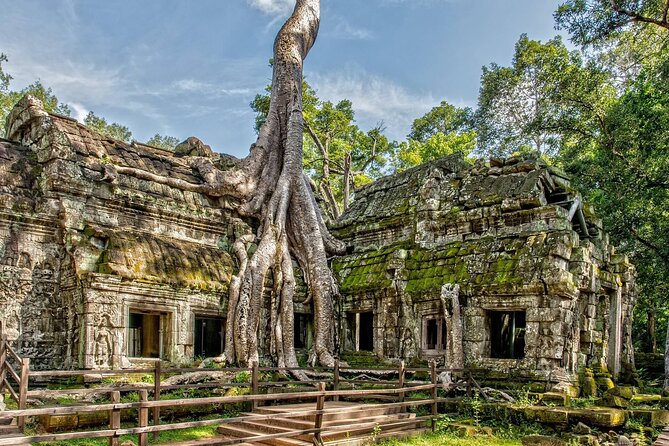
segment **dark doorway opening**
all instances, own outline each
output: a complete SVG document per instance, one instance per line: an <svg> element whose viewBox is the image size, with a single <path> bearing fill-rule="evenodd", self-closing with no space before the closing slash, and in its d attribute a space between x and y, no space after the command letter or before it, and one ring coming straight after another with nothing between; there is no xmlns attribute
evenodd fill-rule
<svg viewBox="0 0 669 446"><path fill-rule="evenodd" d="M153 314L130 312L129 316L128 347L128 356L140 358L160 358L163 346L161 339L162 334L161 315L157 314Z"/></svg>
<svg viewBox="0 0 669 446"><path fill-rule="evenodd" d="M511 359L523 359L525 355L525 343L526 313L523 311L506 312L502 311L490 311L488 314L489 318L491 349L490 358Z"/></svg>
<svg viewBox="0 0 669 446"><path fill-rule="evenodd" d="M207 358L218 356L223 352L224 344L224 334L225 320L221 318L215 318L195 317L194 355Z"/></svg>
<svg viewBox="0 0 669 446"><path fill-rule="evenodd" d="M373 312L368 312L364 313L359 313L359 351L374 351L374 337L373 316Z"/></svg>
<svg viewBox="0 0 669 446"><path fill-rule="evenodd" d="M312 318L310 314L296 313L294 315L294 347L297 349L307 349L311 347L311 332Z"/></svg>
<svg viewBox="0 0 669 446"><path fill-rule="evenodd" d="M374 351L374 317L373 312L348 312L346 315L346 348L353 351Z"/></svg>

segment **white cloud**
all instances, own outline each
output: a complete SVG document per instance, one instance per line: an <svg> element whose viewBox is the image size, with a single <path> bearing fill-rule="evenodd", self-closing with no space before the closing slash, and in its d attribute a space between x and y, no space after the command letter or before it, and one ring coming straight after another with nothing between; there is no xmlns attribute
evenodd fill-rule
<svg viewBox="0 0 669 446"><path fill-rule="evenodd" d="M79 103L75 102L72 102L68 104L73 111L74 113L74 117L77 121L82 122L83 122L89 111L85 106Z"/></svg>
<svg viewBox="0 0 669 446"><path fill-rule="evenodd" d="M367 40L374 37L373 33L370 29L356 27L352 25L347 21L339 16L335 25L328 34L335 38L345 40Z"/></svg>
<svg viewBox="0 0 669 446"><path fill-rule="evenodd" d="M289 14L293 9L295 5L295 0L247 0L247 2L250 6L270 15L282 15Z"/></svg>
<svg viewBox="0 0 669 446"><path fill-rule="evenodd" d="M387 134L392 139L403 140L409 132L411 123L439 103L441 99L437 99L430 93L425 93L410 91L406 87L377 75L369 73L362 69L348 68L338 72L323 74L311 74L308 78L309 83L316 89L319 97L326 100L337 101L347 98L352 101L358 124L364 129L370 128L383 121L387 128Z"/></svg>
<svg viewBox="0 0 669 446"><path fill-rule="evenodd" d="M154 92L157 95L171 95L181 93L194 93L217 97L220 96L230 96L249 95L254 91L251 88L243 87L221 88L221 86L213 82L202 81L190 78L174 81L167 89Z"/></svg>

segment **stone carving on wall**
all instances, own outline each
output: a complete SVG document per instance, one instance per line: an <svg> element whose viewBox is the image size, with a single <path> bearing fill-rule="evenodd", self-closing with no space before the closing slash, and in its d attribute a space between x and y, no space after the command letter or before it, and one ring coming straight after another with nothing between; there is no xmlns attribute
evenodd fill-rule
<svg viewBox="0 0 669 446"><path fill-rule="evenodd" d="M23 303L31 292L33 287L30 277L29 270L21 269L14 266L4 265L0 265L0 321L2 321L2 334L7 336L9 340L14 341L18 339L22 331L21 311Z"/></svg>
<svg viewBox="0 0 669 446"><path fill-rule="evenodd" d="M112 326L110 316L105 314L100 317L100 322L95 329L95 365L102 369L107 369L113 367L114 347L114 337L110 327Z"/></svg>

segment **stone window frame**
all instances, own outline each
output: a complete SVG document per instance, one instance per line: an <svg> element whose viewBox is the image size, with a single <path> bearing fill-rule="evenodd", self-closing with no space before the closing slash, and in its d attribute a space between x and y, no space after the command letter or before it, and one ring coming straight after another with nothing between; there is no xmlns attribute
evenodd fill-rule
<svg viewBox="0 0 669 446"><path fill-rule="evenodd" d="M133 360L145 360L150 359L171 360L170 352L175 341L174 324L177 313L174 308L168 306L164 307L159 305L145 304L140 303L133 300L127 302L124 306L124 310L125 326L123 344L123 355L127 358ZM129 355L130 348L129 343L130 317L130 313L141 314L158 315L160 323L159 334L159 358L139 357L134 357Z"/></svg>
<svg viewBox="0 0 669 446"><path fill-rule="evenodd" d="M446 319L443 313L424 314L421 319L421 354L424 356L442 356L448 352L448 329L446 325ZM428 320L437 320L442 322L437 324L437 343L434 349L429 349L427 344L428 332ZM440 345L440 340L444 340L443 345Z"/></svg>

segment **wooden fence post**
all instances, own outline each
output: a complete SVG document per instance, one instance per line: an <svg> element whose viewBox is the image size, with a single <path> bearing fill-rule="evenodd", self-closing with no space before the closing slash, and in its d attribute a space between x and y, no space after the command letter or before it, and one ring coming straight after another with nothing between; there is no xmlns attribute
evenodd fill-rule
<svg viewBox="0 0 669 446"><path fill-rule="evenodd" d="M400 361L398 373L399 373L398 385L399 389L403 389L405 384L405 363L402 359L402 361ZM403 390L398 396L398 402L403 403L405 399L405 393Z"/></svg>
<svg viewBox="0 0 669 446"><path fill-rule="evenodd" d="M120 429L121 421L121 409L114 409L110 410L109 418L110 428L112 430L116 430ZM112 404L116 404L120 403L120 391L111 391L111 400ZM109 437L109 446L119 446L120 442L120 436L115 434L113 435L115 436Z"/></svg>
<svg viewBox="0 0 669 446"><path fill-rule="evenodd" d="M436 428L436 421L438 413L437 401L438 393L437 380L436 361L432 360L430 368L431 368L431 379L433 387L432 388L432 401L433 399L432 408L432 431L434 432Z"/></svg>
<svg viewBox="0 0 669 446"><path fill-rule="evenodd" d="M148 400L148 391L145 389L140 389L139 392L139 399L141 404L138 410L139 427L148 427L149 409L142 403L146 403ZM138 446L148 446L148 433L139 433L138 436Z"/></svg>
<svg viewBox="0 0 669 446"><path fill-rule="evenodd" d="M315 415L315 421L314 428L318 430L314 433L313 440L313 444L316 446L323 446L323 441L321 436L321 432L323 421L323 416L322 412ZM317 398L316 411L323 411L325 404L325 396L320 394ZM318 392L322 394L325 390L325 382L318 382Z"/></svg>
<svg viewBox="0 0 669 446"><path fill-rule="evenodd" d="M251 395L255 395L259 394L259 381L258 362L254 361L252 364L251 388ZM255 412L259 404L259 403L256 399L252 403L252 408Z"/></svg>
<svg viewBox="0 0 669 446"><path fill-rule="evenodd" d="M161 380L162 370L161 359L155 362L154 369L154 401L160 401L161 393ZM153 425L156 426L160 425L160 408L155 406L152 410L153 416ZM159 436L159 432L155 431L153 435L154 440L157 440Z"/></svg>
<svg viewBox="0 0 669 446"><path fill-rule="evenodd" d="M333 388L334 392L339 390L340 378L340 364L339 359L336 359L335 364L334 371ZM333 397L333 401L339 401L339 395L336 395Z"/></svg>
<svg viewBox="0 0 669 446"><path fill-rule="evenodd" d="M472 396L472 378L471 371L467 371L467 376L466 393L468 398L471 398Z"/></svg>
<svg viewBox="0 0 669 446"><path fill-rule="evenodd" d="M6 335L2 335L0 338L0 393L4 392L4 386L6 375L5 365L6 361L7 351L6 346L8 341Z"/></svg>
<svg viewBox="0 0 669 446"><path fill-rule="evenodd" d="M19 410L25 410L27 405L27 397L29 376L30 360L29 358L23 358L21 362L21 366L19 388ZM18 427L23 434L25 427L25 417L19 417L18 422Z"/></svg>

